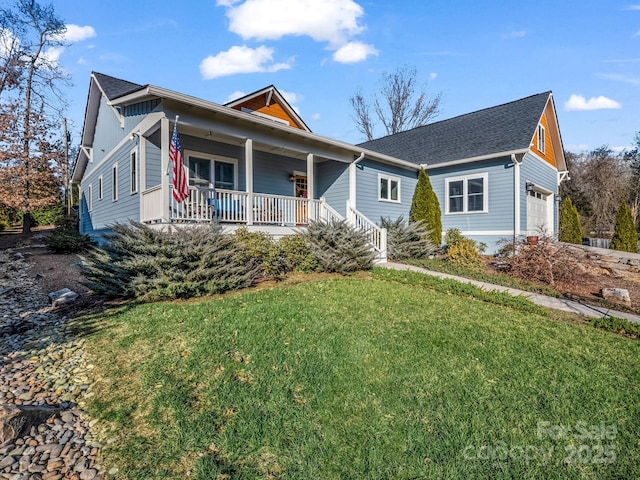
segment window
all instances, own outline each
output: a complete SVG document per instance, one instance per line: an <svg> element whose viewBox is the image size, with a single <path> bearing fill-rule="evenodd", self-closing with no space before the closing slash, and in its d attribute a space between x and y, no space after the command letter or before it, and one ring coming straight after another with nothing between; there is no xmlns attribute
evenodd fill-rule
<svg viewBox="0 0 640 480"><path fill-rule="evenodd" d="M379 181L379 193L378 200L381 201L400 202L400 179L396 177L392 177L380 174L378 175Z"/></svg>
<svg viewBox="0 0 640 480"><path fill-rule="evenodd" d="M101 175L98 179L98 199L101 200L103 199L103 178Z"/></svg>
<svg viewBox="0 0 640 480"><path fill-rule="evenodd" d="M466 213L484 213L488 212L488 174L484 173L472 176L456 177L445 179L445 189L446 197L445 214Z"/></svg>
<svg viewBox="0 0 640 480"><path fill-rule="evenodd" d="M538 125L537 136L538 145L538 149L541 153L545 153L545 130L543 126L542 125Z"/></svg>
<svg viewBox="0 0 640 480"><path fill-rule="evenodd" d="M90 213L92 210L92 186L91 183L88 187L87 192L87 209Z"/></svg>
<svg viewBox="0 0 640 480"><path fill-rule="evenodd" d="M190 186L231 190L235 189L237 184L237 160L232 158L220 157L208 154L185 151L185 157L187 157L189 184Z"/></svg>
<svg viewBox="0 0 640 480"><path fill-rule="evenodd" d="M137 157L135 150L130 153L130 172L131 190L131 194L137 193L138 189L138 180Z"/></svg>
<svg viewBox="0 0 640 480"><path fill-rule="evenodd" d="M115 164L112 169L112 201L117 201L118 199L118 185L117 168L117 164Z"/></svg>

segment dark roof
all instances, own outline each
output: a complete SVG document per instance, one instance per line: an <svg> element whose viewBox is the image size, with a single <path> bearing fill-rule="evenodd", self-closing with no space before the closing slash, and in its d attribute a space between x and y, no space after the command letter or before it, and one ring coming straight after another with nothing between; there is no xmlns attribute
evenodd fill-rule
<svg viewBox="0 0 640 480"><path fill-rule="evenodd" d="M143 86L135 83L120 79L99 73L95 72L92 72L108 99L111 100L143 88Z"/></svg>
<svg viewBox="0 0 640 480"><path fill-rule="evenodd" d="M515 101L466 114L360 144L362 147L418 164L426 163L430 165L529 148L531 142L551 92L544 92Z"/></svg>

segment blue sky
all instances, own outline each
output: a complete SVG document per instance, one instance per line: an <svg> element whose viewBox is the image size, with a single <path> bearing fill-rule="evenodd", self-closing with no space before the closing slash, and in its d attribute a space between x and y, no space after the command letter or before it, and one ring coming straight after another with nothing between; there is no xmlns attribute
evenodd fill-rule
<svg viewBox="0 0 640 480"><path fill-rule="evenodd" d="M68 91L69 115L76 141L82 126L91 70L143 84L151 84L220 103L272 84L282 91L314 133L354 143L364 140L354 126L349 98L360 88L366 96L379 88L381 74L403 66L416 67L421 84L431 93L442 92L440 120L552 89L565 148L577 152L606 144L614 148L629 147L640 128L640 1L596 0L481 1L455 0L395 1L335 0L216 0L202 1L128 0L54 0L55 11L69 26L69 47L55 53L75 84Z"/></svg>

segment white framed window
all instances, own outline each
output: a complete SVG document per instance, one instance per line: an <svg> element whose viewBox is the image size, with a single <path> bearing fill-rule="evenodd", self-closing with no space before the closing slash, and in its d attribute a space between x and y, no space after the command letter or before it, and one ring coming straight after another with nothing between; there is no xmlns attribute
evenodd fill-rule
<svg viewBox="0 0 640 480"><path fill-rule="evenodd" d="M401 198L400 193L401 183L400 178L386 175L384 174L378 174L378 201L385 201L399 203Z"/></svg>
<svg viewBox="0 0 640 480"><path fill-rule="evenodd" d="M118 200L118 167L117 163L113 165L112 170L112 180L111 184L112 188L112 201L115 201L114 202Z"/></svg>
<svg viewBox="0 0 640 480"><path fill-rule="evenodd" d="M541 153L545 153L545 130L542 124L538 125L537 134L538 149Z"/></svg>
<svg viewBox="0 0 640 480"><path fill-rule="evenodd" d="M134 194L138 192L138 175L137 154L137 150L135 149L130 152L130 193Z"/></svg>
<svg viewBox="0 0 640 480"><path fill-rule="evenodd" d="M488 173L481 173L481 174L453 177L445 179L445 214L488 213Z"/></svg>
<svg viewBox="0 0 640 480"><path fill-rule="evenodd" d="M184 154L188 168L188 184L191 186L220 189L225 190L236 190L238 183L238 176L237 159L198 152L185 150Z"/></svg>
<svg viewBox="0 0 640 480"><path fill-rule="evenodd" d="M101 174L98 179L98 200L102 200L103 198L103 178Z"/></svg>
<svg viewBox="0 0 640 480"><path fill-rule="evenodd" d="M92 210L92 184L89 184L87 190L87 208L88 212L91 212Z"/></svg>

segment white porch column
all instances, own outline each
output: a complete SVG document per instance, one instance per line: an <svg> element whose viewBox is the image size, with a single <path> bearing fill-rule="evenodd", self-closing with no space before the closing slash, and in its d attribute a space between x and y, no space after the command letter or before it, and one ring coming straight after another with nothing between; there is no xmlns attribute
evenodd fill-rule
<svg viewBox="0 0 640 480"><path fill-rule="evenodd" d="M144 211L143 202L144 204L144 197L143 193L146 189L146 138L141 134L137 134L138 150L137 157L138 162L139 176L139 182L138 193L140 204L140 208L141 216Z"/></svg>
<svg viewBox="0 0 640 480"><path fill-rule="evenodd" d="M306 167L307 177L307 193L308 191L307 200L307 211L309 216L313 215L313 209L311 208L312 202L315 197L314 165L314 155L311 153L307 153L307 163ZM317 221L317 218L311 218L311 220Z"/></svg>
<svg viewBox="0 0 640 480"><path fill-rule="evenodd" d="M247 225L253 225L253 156L252 139L248 138L245 141L245 187L247 194L246 217Z"/></svg>
<svg viewBox="0 0 640 480"><path fill-rule="evenodd" d="M348 203L352 208L356 208L356 183L357 163L353 162L349 164L349 196Z"/></svg>
<svg viewBox="0 0 640 480"><path fill-rule="evenodd" d="M162 201L162 222L169 222L170 216L170 169L169 164L170 134L169 122L168 118L162 118L160 122L161 126L161 179Z"/></svg>

